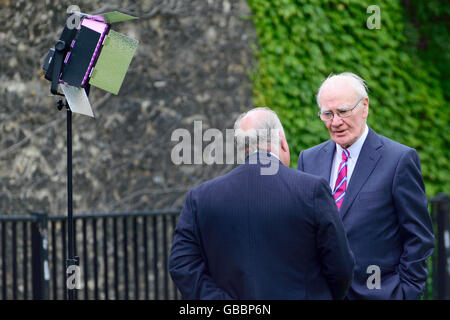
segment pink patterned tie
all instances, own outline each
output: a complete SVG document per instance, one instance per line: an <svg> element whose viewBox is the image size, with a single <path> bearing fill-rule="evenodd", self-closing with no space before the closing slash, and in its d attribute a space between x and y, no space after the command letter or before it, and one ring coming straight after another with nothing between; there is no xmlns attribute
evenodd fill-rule
<svg viewBox="0 0 450 320"><path fill-rule="evenodd" d="M339 167L338 171L338 175L336 180L335 187L333 193L334 199L339 211L342 204L345 195L347 183L347 161L350 156L349 151L345 150L343 150L342 155L342 160Z"/></svg>

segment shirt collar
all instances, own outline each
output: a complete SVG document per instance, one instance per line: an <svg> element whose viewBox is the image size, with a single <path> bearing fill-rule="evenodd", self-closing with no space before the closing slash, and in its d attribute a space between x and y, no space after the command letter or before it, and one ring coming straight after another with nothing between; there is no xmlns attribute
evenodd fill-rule
<svg viewBox="0 0 450 320"><path fill-rule="evenodd" d="M351 147L347 148L348 152L349 150L350 158L356 159L358 158L363 145L368 134L368 127L366 123L365 128L363 134L359 137L357 141L350 146ZM336 151L338 155L340 155L344 149L338 144L336 144Z"/></svg>
<svg viewBox="0 0 450 320"><path fill-rule="evenodd" d="M271 152L269 152L270 155L281 161L279 157L275 154Z"/></svg>
<svg viewBox="0 0 450 320"><path fill-rule="evenodd" d="M280 161L281 161L279 157L275 154L271 152L267 152L266 150L261 150L260 149L253 151L254 152L248 154L247 157L251 156L252 155L261 151L263 151L268 153L272 156L279 160Z"/></svg>

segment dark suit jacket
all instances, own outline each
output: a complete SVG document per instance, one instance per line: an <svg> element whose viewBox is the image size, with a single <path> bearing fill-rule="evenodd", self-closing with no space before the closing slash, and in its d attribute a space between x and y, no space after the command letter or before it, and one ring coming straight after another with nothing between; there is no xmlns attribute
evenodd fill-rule
<svg viewBox="0 0 450 320"><path fill-rule="evenodd" d="M285 166L274 157L259 153L260 158L266 161L277 162L279 169L276 175L261 175L262 162L249 165L249 160L223 176L202 184L189 192L176 228L169 261L169 270L172 278L185 299L322 299L343 298L351 281L354 263L327 181Z"/></svg>
<svg viewBox="0 0 450 320"><path fill-rule="evenodd" d="M354 279L348 293L348 299L419 299L424 289L427 274L426 259L432 254L434 247L434 239L432 225L428 210L418 154L415 150L379 135L370 129L362 148L350 181L339 213L344 225L350 245L356 261ZM300 153L298 164L299 170L330 180L332 162L336 147L334 142L330 140ZM368 289L367 281L374 271L366 272L369 265L378 265L381 270L381 289Z"/></svg>

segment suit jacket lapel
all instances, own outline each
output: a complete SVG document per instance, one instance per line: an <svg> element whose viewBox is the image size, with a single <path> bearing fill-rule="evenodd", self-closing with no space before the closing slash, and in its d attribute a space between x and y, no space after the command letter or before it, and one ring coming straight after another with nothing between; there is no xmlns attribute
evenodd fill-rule
<svg viewBox="0 0 450 320"><path fill-rule="evenodd" d="M369 132L362 148L359 156L349 184L348 185L340 211L340 214L343 220L351 205L360 191L362 187L374 169L381 155L380 148L383 146L377 134L373 130L369 128Z"/></svg>
<svg viewBox="0 0 450 320"><path fill-rule="evenodd" d="M320 170L315 174L322 177L328 182L330 181L331 167L332 167L333 157L336 149L336 145L333 141L329 140L329 142L324 145L324 146L321 150L321 156L320 154L321 159L319 165L316 167Z"/></svg>

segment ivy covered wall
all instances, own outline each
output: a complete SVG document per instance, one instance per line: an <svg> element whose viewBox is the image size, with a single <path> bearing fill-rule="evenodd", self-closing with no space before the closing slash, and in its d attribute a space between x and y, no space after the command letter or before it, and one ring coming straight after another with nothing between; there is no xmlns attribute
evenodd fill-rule
<svg viewBox="0 0 450 320"><path fill-rule="evenodd" d="M448 11L439 11L439 3L445 8L444 1L404 1L396 0L388 1L344 0L337 1L327 0L248 0L259 43L255 46L256 66L252 75L254 106L268 106L278 113L285 128L291 151L291 166L296 167L297 158L300 151L325 141L329 136L326 128L317 115L318 109L315 100L316 90L328 75L348 71L354 72L366 80L369 87L370 108L368 124L378 133L416 149L420 156L428 197L441 192L450 193L449 164L450 111L449 104L445 97L445 74L448 70L448 53L442 39L448 43ZM376 3L380 9L380 29L369 29L366 24L367 20L373 13L367 13L367 7ZM424 37L428 45L423 46Z"/></svg>

